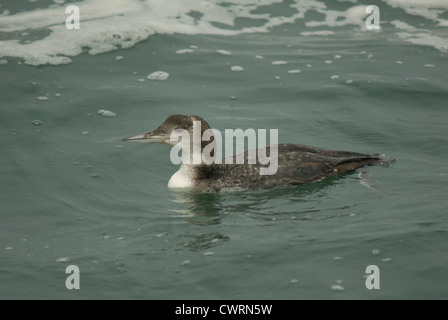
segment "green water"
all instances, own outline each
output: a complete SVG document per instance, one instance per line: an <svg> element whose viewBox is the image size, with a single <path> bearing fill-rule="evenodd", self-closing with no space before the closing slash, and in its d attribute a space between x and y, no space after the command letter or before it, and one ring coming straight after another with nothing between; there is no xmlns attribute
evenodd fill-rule
<svg viewBox="0 0 448 320"><path fill-rule="evenodd" d="M448 109L447 55L433 48L386 40L387 35L350 38L350 32L331 38L298 37L302 24L275 27L272 32L226 36L208 35L155 35L131 48L94 56L78 55L70 65L32 67L12 58L0 68L0 299L431 299L447 299L448 233L447 205ZM381 190L372 190L361 184L357 172L305 186L259 191L212 194L177 193L166 188L169 178L177 169L169 160L169 147L162 145L139 145L122 142L121 138L155 129L170 114L202 115L215 129L278 128L280 143L298 143L332 149L370 153L381 152L398 159L394 164L369 168L370 178L378 182ZM367 265L377 265L381 272L381 289L366 290L364 275ZM65 268L71 264L80 267L82 289L67 291ZM158 69L171 74L167 81L152 81L145 78ZM99 109L114 111L116 117L99 116ZM178 54L174 51L195 46L192 53ZM235 65L245 68L241 73L229 70ZM229 50L233 55L217 54L218 49ZM272 65L272 61L288 61L283 65ZM301 73L289 74L288 71L300 68ZM331 290L338 283L344 291ZM56 262L63 257L71 261Z"/></svg>

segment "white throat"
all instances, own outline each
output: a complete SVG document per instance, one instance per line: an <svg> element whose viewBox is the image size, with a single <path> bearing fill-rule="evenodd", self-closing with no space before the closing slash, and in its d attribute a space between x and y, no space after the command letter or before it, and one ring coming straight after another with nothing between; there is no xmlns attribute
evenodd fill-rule
<svg viewBox="0 0 448 320"><path fill-rule="evenodd" d="M173 189L180 188L192 188L194 185L194 170L192 165L186 165L182 164L180 168L170 179L168 183L168 187Z"/></svg>

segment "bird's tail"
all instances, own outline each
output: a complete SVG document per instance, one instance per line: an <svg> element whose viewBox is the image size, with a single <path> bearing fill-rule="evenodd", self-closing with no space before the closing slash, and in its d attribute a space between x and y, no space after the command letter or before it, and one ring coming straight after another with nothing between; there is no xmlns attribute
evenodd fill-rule
<svg viewBox="0 0 448 320"><path fill-rule="evenodd" d="M384 154L378 153L369 155L371 154L360 155L339 159L337 166L337 171L341 173L346 172L360 168L365 166L380 165L387 164L397 160L392 157L387 156Z"/></svg>

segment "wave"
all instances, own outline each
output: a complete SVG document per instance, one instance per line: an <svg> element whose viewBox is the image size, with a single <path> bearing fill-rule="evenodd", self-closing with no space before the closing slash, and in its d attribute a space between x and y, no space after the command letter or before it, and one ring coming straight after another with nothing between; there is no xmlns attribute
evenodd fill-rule
<svg viewBox="0 0 448 320"><path fill-rule="evenodd" d="M305 19L305 14L311 10L324 15L323 19L304 21L307 28L297 36L334 36L342 26L351 25L360 30L364 27L365 11L366 5L358 4L358 0L337 0L338 10L333 9L335 1L325 0L295 0L286 5L282 0L242 0L238 1L220 0L210 0L206 1L192 0L86 0L69 3L80 7L80 30L67 30L65 23L68 15L65 11L67 5L64 0L54 0L53 4L44 8L10 14L7 8L0 7L3 12L0 16L0 57L22 58L27 65L55 65L71 63L70 57L86 52L92 55L108 52L122 48L129 48L155 34L184 34L188 35L203 34L230 36L245 33L264 33L271 32L272 28ZM381 10L400 8L407 14L386 23L397 39L402 39L414 44L431 46L441 51L448 52L448 41L444 35L448 26L448 20L443 18L448 10L448 0L382 0L385 6L380 6ZM412 25L402 20L417 15L429 21L424 29L419 25ZM284 6L288 10L288 15L276 15L275 6ZM250 21L242 26L238 23L239 19Z"/></svg>

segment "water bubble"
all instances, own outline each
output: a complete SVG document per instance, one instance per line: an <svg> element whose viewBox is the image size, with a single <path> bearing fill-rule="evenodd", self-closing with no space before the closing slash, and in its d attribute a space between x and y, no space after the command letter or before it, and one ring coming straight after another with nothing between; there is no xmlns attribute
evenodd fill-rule
<svg viewBox="0 0 448 320"><path fill-rule="evenodd" d="M429 68L434 68L435 66L431 64L425 64L424 67Z"/></svg>
<svg viewBox="0 0 448 320"><path fill-rule="evenodd" d="M195 45L190 45L190 48L194 49L198 49L199 47Z"/></svg>
<svg viewBox="0 0 448 320"><path fill-rule="evenodd" d="M341 292L345 290L344 287L343 287L340 285L333 285L331 288L331 290L337 292Z"/></svg>
<svg viewBox="0 0 448 320"><path fill-rule="evenodd" d="M62 257L64 258L60 258L56 260L56 262L61 263L66 263L72 260L70 259L72 258L66 257Z"/></svg>
<svg viewBox="0 0 448 320"><path fill-rule="evenodd" d="M8 61L3 59L1 60L0 61L0 65L5 65L9 62Z"/></svg>
<svg viewBox="0 0 448 320"><path fill-rule="evenodd" d="M56 97L60 97L62 95L60 93L56 93L54 94Z"/></svg>
<svg viewBox="0 0 448 320"><path fill-rule="evenodd" d="M372 254L376 256L378 256L381 252L381 251L377 249L373 249L375 250L372 250Z"/></svg>
<svg viewBox="0 0 448 320"><path fill-rule="evenodd" d="M158 71L151 73L147 78L147 79L159 81L167 80L169 77L169 73L162 71Z"/></svg>
<svg viewBox="0 0 448 320"><path fill-rule="evenodd" d="M298 281L297 279L291 279L290 282L291 284L295 284L299 282Z"/></svg>
<svg viewBox="0 0 448 320"><path fill-rule="evenodd" d="M240 66L232 66L231 69L232 71L239 72L244 71L244 68Z"/></svg>
<svg viewBox="0 0 448 320"><path fill-rule="evenodd" d="M84 131L80 133L85 136L91 135L90 134L90 132L88 131Z"/></svg>
<svg viewBox="0 0 448 320"><path fill-rule="evenodd" d="M340 78L339 77L338 75L337 75L333 75L329 78L333 80Z"/></svg>
<svg viewBox="0 0 448 320"><path fill-rule="evenodd" d="M338 256L334 257L333 258L334 261L338 261L342 260L342 257Z"/></svg>
<svg viewBox="0 0 448 320"><path fill-rule="evenodd" d="M127 238L124 237L118 237L117 240L123 240Z"/></svg>
<svg viewBox="0 0 448 320"><path fill-rule="evenodd" d="M217 50L217 52L223 55L231 55L231 52L224 50Z"/></svg>
<svg viewBox="0 0 448 320"><path fill-rule="evenodd" d="M346 80L345 83L348 84L352 84L354 81L350 79L348 80Z"/></svg>
<svg viewBox="0 0 448 320"><path fill-rule="evenodd" d="M334 62L330 60L326 60L325 63L327 64L331 64Z"/></svg>
<svg viewBox="0 0 448 320"><path fill-rule="evenodd" d="M313 67L312 66L312 64L306 64L305 66L309 68Z"/></svg>
<svg viewBox="0 0 448 320"><path fill-rule="evenodd" d="M14 248L12 247L6 247L5 250L12 250Z"/></svg>
<svg viewBox="0 0 448 320"><path fill-rule="evenodd" d="M122 56L116 56L115 59L117 61L123 60L125 58Z"/></svg>
<svg viewBox="0 0 448 320"><path fill-rule="evenodd" d="M98 111L98 114L104 117L115 117L116 115L117 114L113 112L108 110L107 110L102 109Z"/></svg>
<svg viewBox="0 0 448 320"><path fill-rule="evenodd" d="M40 101L44 101L48 100L48 97L46 96L40 96L36 98L36 99Z"/></svg>
<svg viewBox="0 0 448 320"><path fill-rule="evenodd" d="M335 60L336 59L340 59L341 57L341 55L334 55Z"/></svg>
<svg viewBox="0 0 448 320"><path fill-rule="evenodd" d="M403 64L403 62L401 61L396 61L397 64Z"/></svg>
<svg viewBox="0 0 448 320"><path fill-rule="evenodd" d="M388 263L386 262L391 262L392 260L392 258L384 258L383 257L382 262Z"/></svg>
<svg viewBox="0 0 448 320"><path fill-rule="evenodd" d="M255 58L258 59L263 59L264 57L260 55L256 55Z"/></svg>
<svg viewBox="0 0 448 320"><path fill-rule="evenodd" d="M100 175L96 173L93 173L89 176L93 178L98 178Z"/></svg>
<svg viewBox="0 0 448 320"><path fill-rule="evenodd" d="M297 69L292 69L294 70L289 70L288 73L291 74L297 74L303 72L301 70Z"/></svg>
<svg viewBox="0 0 448 320"><path fill-rule="evenodd" d="M144 82L146 80L142 78L141 78L137 80L140 82Z"/></svg>
<svg viewBox="0 0 448 320"><path fill-rule="evenodd" d="M43 124L42 121L38 120L34 120L33 119L32 124L36 126L41 126Z"/></svg>
<svg viewBox="0 0 448 320"><path fill-rule="evenodd" d="M212 255L215 253L210 251L209 251L207 253L206 251L203 255L205 256Z"/></svg>

